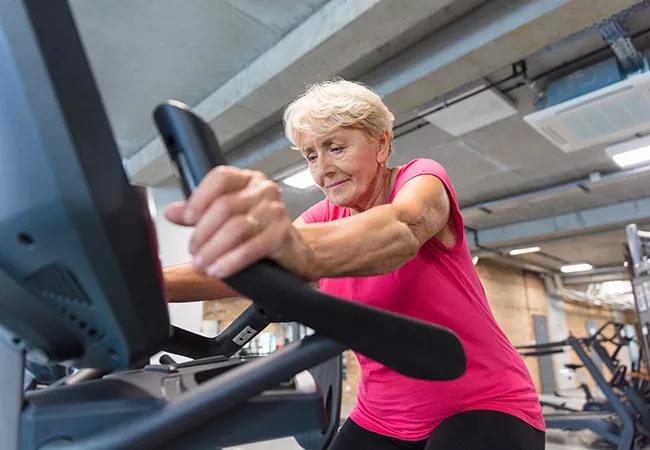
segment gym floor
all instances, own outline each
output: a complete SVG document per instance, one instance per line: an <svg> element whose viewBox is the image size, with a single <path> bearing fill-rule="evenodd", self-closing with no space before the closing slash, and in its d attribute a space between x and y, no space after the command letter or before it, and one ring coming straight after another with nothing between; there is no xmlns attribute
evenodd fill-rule
<svg viewBox="0 0 650 450"><path fill-rule="evenodd" d="M559 430L548 430L546 450L558 450L615 449L616 447L602 440L595 434L588 430L575 432L566 432ZM254 444L229 448L224 450L301 450L293 438L288 438L271 441L261 442ZM569 390L566 391L567 396L560 399L551 395L541 395L540 398L549 402L564 403L571 407L580 408L582 404L586 400L582 396L582 391L576 389L575 391ZM349 409L342 414L345 418L349 413ZM650 450L649 447L644 450Z"/></svg>
<svg viewBox="0 0 650 450"><path fill-rule="evenodd" d="M550 430L547 434L547 443L546 450L572 450L595 449L615 449L615 447L598 439L598 436L588 431L572 432L564 432L556 430ZM228 450L299 450L301 449L292 438L270 441L225 449Z"/></svg>

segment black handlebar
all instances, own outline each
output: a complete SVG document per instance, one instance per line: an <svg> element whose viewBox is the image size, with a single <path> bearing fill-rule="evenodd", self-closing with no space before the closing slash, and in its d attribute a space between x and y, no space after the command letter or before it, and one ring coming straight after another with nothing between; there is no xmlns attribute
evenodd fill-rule
<svg viewBox="0 0 650 450"><path fill-rule="evenodd" d="M172 326L172 332L169 341L164 345L162 350L196 359L211 356L220 356L229 357L233 355L268 326L272 322L282 321L280 317L274 317L256 304L252 304L221 333L217 337L208 338L178 327Z"/></svg>

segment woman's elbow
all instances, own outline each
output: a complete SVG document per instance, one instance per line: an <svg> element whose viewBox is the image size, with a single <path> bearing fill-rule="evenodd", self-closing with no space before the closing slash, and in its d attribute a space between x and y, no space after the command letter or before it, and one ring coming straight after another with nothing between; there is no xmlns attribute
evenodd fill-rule
<svg viewBox="0 0 650 450"><path fill-rule="evenodd" d="M410 232L403 240L402 257L403 261L401 265L406 263L415 258L421 249L422 243L418 237L414 233Z"/></svg>

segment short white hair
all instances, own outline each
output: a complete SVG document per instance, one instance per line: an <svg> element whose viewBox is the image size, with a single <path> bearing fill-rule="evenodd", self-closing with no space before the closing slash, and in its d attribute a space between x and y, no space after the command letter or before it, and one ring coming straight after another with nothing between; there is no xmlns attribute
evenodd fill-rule
<svg viewBox="0 0 650 450"><path fill-rule="evenodd" d="M386 106L379 95L371 89L363 84L342 79L337 79L309 85L305 92L288 105L284 112L284 117L285 134L295 149L299 149L299 142L301 135L308 134L321 136L329 133L339 127L358 128L371 137L377 139L385 132L389 132L390 146L392 150L392 127L394 120L394 116Z"/></svg>

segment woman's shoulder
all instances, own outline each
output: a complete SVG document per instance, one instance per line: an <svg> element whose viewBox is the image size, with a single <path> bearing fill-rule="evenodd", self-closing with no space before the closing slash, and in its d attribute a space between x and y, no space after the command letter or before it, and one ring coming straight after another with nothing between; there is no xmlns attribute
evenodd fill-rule
<svg viewBox="0 0 650 450"><path fill-rule="evenodd" d="M404 183L417 176L422 175L433 175L441 179L445 184L449 184L449 178L447 173L443 166L435 160L426 158L418 158L412 160L401 166L397 166L398 170L395 183L395 187L399 189Z"/></svg>
<svg viewBox="0 0 650 450"><path fill-rule="evenodd" d="M410 161L399 167L399 172L401 173L408 172L427 171L446 172L443 166L437 161L432 159L426 158L417 158Z"/></svg>

